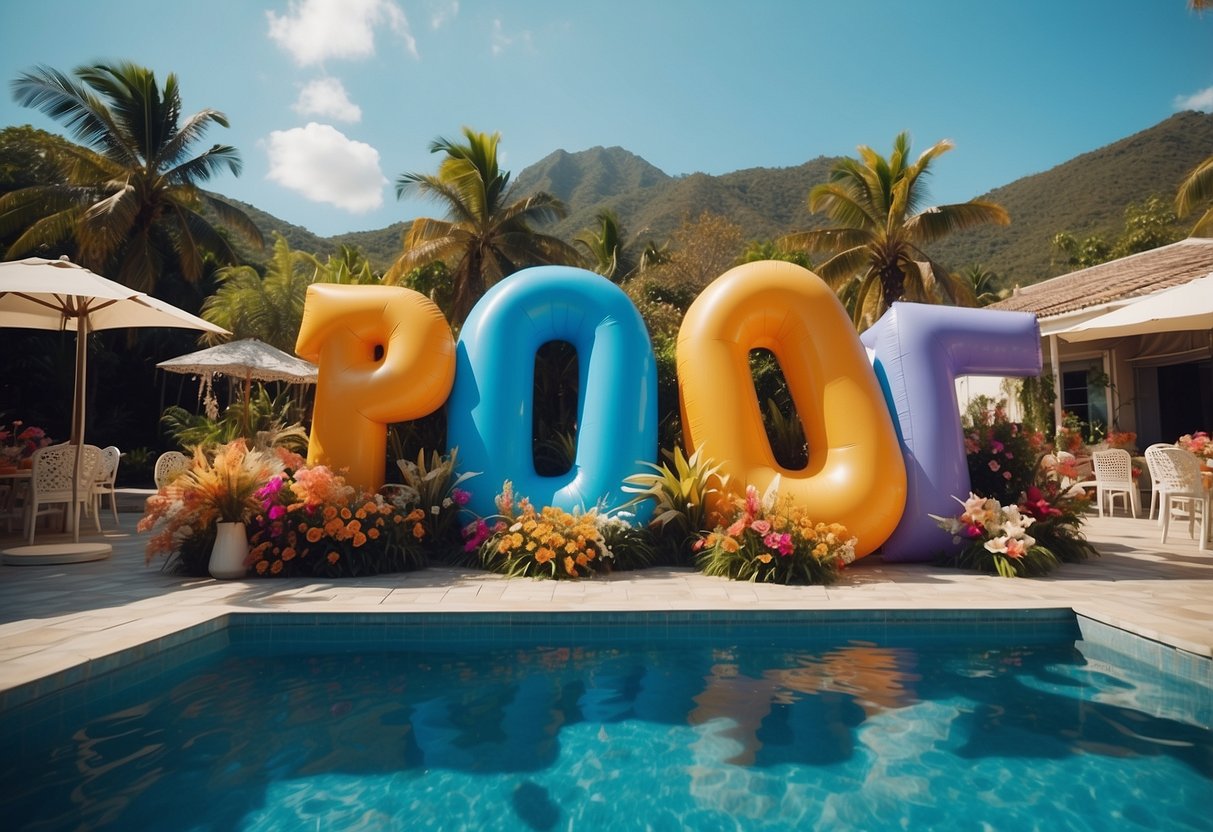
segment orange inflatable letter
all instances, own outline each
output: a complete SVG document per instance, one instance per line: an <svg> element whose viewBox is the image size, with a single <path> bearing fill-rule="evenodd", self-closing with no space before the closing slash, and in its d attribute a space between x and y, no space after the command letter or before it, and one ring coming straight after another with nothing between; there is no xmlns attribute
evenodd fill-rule
<svg viewBox="0 0 1213 832"><path fill-rule="evenodd" d="M850 320L834 293L815 274L788 262L764 261L745 264L726 272L706 288L690 307L679 330L677 358L684 438L689 453L701 448L730 476L730 487L741 490L749 483L764 491L778 473L781 477L780 492L806 508L816 521L844 523L857 539L856 556L867 555L879 547L897 527L905 503L907 477L895 430L877 378ZM805 470L790 470L778 465L766 436L748 359L751 349L768 348L779 361L808 439L809 461Z"/></svg>
<svg viewBox="0 0 1213 832"><path fill-rule="evenodd" d="M448 323L438 306L421 293L401 287L324 284L309 285L296 351L299 355L318 364L318 378L307 462L345 470L349 484L373 491L384 483L387 424L426 416L442 405L451 391L455 369L455 343Z"/></svg>

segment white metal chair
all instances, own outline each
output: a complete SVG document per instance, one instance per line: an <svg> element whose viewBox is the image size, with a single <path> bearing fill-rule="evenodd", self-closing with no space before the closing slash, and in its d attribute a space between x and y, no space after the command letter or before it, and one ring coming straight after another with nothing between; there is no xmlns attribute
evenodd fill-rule
<svg viewBox="0 0 1213 832"><path fill-rule="evenodd" d="M73 473L76 463L77 445L59 444L34 451L26 519L28 543L33 544L38 517L58 510L39 508L44 505L64 504L65 528L79 528L81 509L92 503L96 473L101 463L102 449L87 444L80 448L80 466L75 489L73 489ZM96 518L97 531L101 530L99 518ZM73 520L70 526L66 522L69 517ZM69 509L74 515L65 514Z"/></svg>
<svg viewBox="0 0 1213 832"><path fill-rule="evenodd" d="M1151 494L1148 518L1152 520L1155 516L1155 511L1160 502L1161 489L1159 475L1157 468L1157 455L1155 451L1162 448L1176 447L1168 443L1157 443L1147 447L1144 454L1151 481ZM1160 511L1158 515L1158 521L1161 526L1163 518Z"/></svg>
<svg viewBox="0 0 1213 832"><path fill-rule="evenodd" d="M179 451L167 451L159 456L154 466L154 482L158 489L170 483L191 467L192 459Z"/></svg>
<svg viewBox="0 0 1213 832"><path fill-rule="evenodd" d="M1110 514L1114 514L1115 501L1118 496L1124 498L1127 509L1135 519L1138 512L1140 499L1136 484L1132 476L1132 461L1129 453L1122 449L1107 449L1092 453L1092 462L1096 486L1096 496L1100 517L1104 516L1105 502Z"/></svg>
<svg viewBox="0 0 1213 832"><path fill-rule="evenodd" d="M112 445L102 449L102 458L93 489L91 506L94 517L98 519L103 497L108 496L115 523L119 522L115 491L116 477L121 457L121 452L117 447Z"/></svg>
<svg viewBox="0 0 1213 832"><path fill-rule="evenodd" d="M1166 447L1156 450L1156 460L1161 480L1160 487L1162 522L1162 533L1161 542L1165 544L1173 513L1177 510L1185 510L1191 537L1198 514L1200 518L1200 535L1199 550L1206 550L1210 529L1210 514L1213 510L1213 492L1203 486L1200 463L1196 456L1190 452L1176 447Z"/></svg>

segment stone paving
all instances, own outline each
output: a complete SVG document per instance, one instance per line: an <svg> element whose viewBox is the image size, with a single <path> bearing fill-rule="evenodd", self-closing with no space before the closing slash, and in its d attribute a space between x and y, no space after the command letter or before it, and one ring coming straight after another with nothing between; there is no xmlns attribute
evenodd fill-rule
<svg viewBox="0 0 1213 832"><path fill-rule="evenodd" d="M1200 552L1184 526L1174 529L1166 546L1159 543L1160 526L1144 518L1090 516L1085 533L1103 555L1084 563L1064 565L1049 578L1012 580L918 564L885 564L875 555L856 562L837 586L788 587L740 583L704 576L688 569L659 568L579 582L508 579L472 570L432 568L412 573L344 580L272 579L221 581L174 576L144 562L145 535L136 534L137 510L123 511L117 525L105 514L103 536L114 548L107 560L57 566L0 566L0 692L163 637L230 612L348 612L543 611L1010 609L1062 608L1200 656L1213 657L1213 551ZM19 535L0 535L0 548L21 544ZM39 534L38 543L56 536ZM139 504L128 497L127 509Z"/></svg>

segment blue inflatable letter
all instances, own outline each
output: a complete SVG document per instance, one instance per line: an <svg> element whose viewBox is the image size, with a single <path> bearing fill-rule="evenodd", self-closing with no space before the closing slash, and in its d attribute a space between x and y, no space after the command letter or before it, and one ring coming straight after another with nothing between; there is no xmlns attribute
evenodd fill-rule
<svg viewBox="0 0 1213 832"><path fill-rule="evenodd" d="M458 448L461 469L482 472L468 508L484 517L495 513L494 495L506 479L513 481L515 495L529 498L535 506L551 505L570 511L600 506L607 511L628 501L620 489L624 478L640 470L640 462L655 462L657 447L656 363L644 321L626 294L608 279L588 271L566 266L544 266L522 270L493 286L473 308L462 329L457 347L455 382L448 404L448 447ZM562 476L549 477L536 474L531 450L535 354L544 343L566 340L578 354L579 377L576 456L571 470ZM653 507L645 502L635 518L644 523Z"/></svg>

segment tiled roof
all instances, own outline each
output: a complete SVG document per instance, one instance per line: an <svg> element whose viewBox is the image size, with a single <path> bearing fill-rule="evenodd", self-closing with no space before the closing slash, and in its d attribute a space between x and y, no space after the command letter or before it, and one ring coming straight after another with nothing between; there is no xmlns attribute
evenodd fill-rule
<svg viewBox="0 0 1213 832"><path fill-rule="evenodd" d="M1213 238L1189 238L1179 242L1060 276L1018 289L1011 297L993 304L987 308L1032 312L1042 318L1074 312L1085 308L1148 294L1213 273Z"/></svg>

